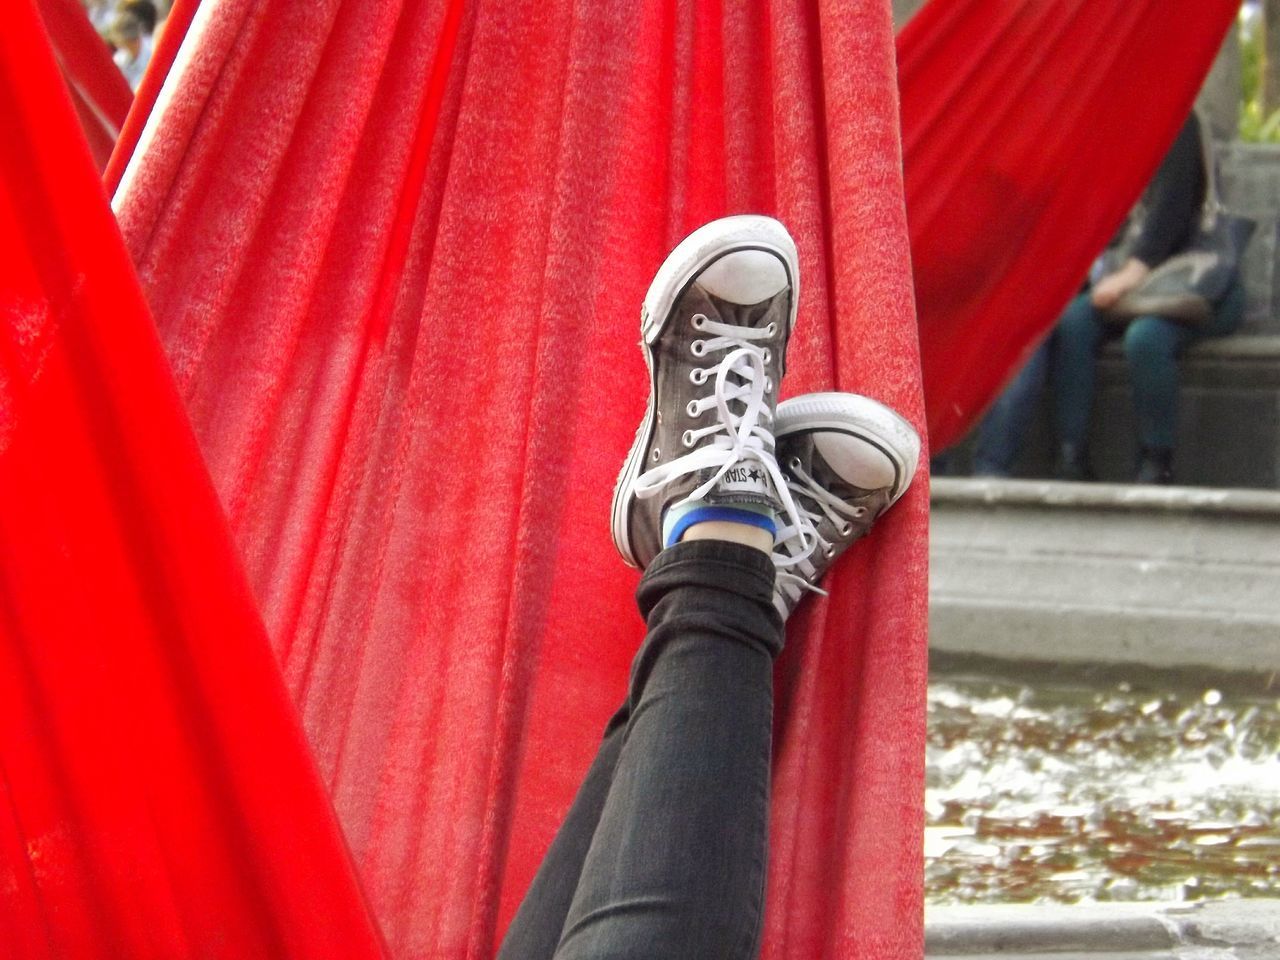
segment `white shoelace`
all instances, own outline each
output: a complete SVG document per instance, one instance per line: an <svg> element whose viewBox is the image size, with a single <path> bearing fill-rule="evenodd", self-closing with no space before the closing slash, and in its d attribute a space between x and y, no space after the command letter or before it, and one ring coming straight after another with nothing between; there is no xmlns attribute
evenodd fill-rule
<svg viewBox="0 0 1280 960"><path fill-rule="evenodd" d="M797 457L787 465L793 476L786 484L797 496L793 498L797 504L804 504L801 496L813 502L819 510L813 511L801 506L804 527L784 527L778 531L778 541L773 554L777 576L778 589L793 602L799 598L802 589L825 595L825 591L815 585L816 571L811 555L819 550L827 559L834 555L835 545L819 532L818 525L825 516L845 537L852 533L851 519L859 519L866 514L866 507L850 505L824 488L804 470ZM811 537L811 543L805 544L805 533Z"/></svg>
<svg viewBox="0 0 1280 960"><path fill-rule="evenodd" d="M772 413L765 402L765 393L773 388L766 375L766 349L753 342L776 335L774 323L761 328L745 327L714 321L699 313L690 318L694 328L709 337L692 341L689 349L698 359L717 352L728 351L715 367L694 367L689 376L694 385L705 385L714 376L714 387L710 394L690 401L686 411L695 418L714 408L717 421L708 426L685 431L681 442L692 451L640 474L634 485L635 495L642 500L656 496L677 479L714 467L717 472L691 492L680 504L703 499L732 467L751 461L757 462L771 479L788 525L785 529L802 529L805 522L774 456L775 441L772 431ZM813 551L812 543L806 544L801 532L801 557ZM741 413L735 413L729 406L733 401L741 405ZM698 446L699 441L709 437L710 441Z"/></svg>

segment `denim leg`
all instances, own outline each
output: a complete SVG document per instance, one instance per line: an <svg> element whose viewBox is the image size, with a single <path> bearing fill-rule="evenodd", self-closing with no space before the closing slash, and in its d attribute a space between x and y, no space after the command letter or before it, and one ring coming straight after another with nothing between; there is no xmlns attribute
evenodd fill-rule
<svg viewBox="0 0 1280 960"><path fill-rule="evenodd" d="M1142 316L1132 321L1124 333L1124 346L1132 392L1139 439L1143 447L1170 451L1174 444L1179 375L1177 359L1182 350L1193 338L1191 328L1157 316Z"/></svg>
<svg viewBox="0 0 1280 960"><path fill-rule="evenodd" d="M1009 476L1045 385L1054 339L1052 335L1035 350L1022 368L1006 387L984 417L978 431L974 452L973 473L978 476Z"/></svg>
<svg viewBox="0 0 1280 960"><path fill-rule="evenodd" d="M1144 447L1171 450L1175 442L1179 378L1178 358L1188 345L1200 339L1228 334L1240 326L1244 313L1244 291L1238 281L1228 293L1208 323L1200 327L1183 325L1158 316L1144 316L1133 321L1125 332L1124 347L1127 361L1140 442Z"/></svg>
<svg viewBox="0 0 1280 960"><path fill-rule="evenodd" d="M1107 329L1101 313L1093 306L1087 292L1077 296L1066 308L1055 329L1055 349L1051 364L1051 376L1053 384L1055 425L1060 443L1083 447L1086 442L1095 393L1097 353L1107 334Z"/></svg>
<svg viewBox="0 0 1280 960"><path fill-rule="evenodd" d="M697 540L665 550L648 568L636 595L649 630L633 664L619 757L564 925L555 960L678 960L709 957L754 960L759 950L765 877L772 722L772 663L782 644L782 623L772 605L774 568L768 555L738 544Z"/></svg>

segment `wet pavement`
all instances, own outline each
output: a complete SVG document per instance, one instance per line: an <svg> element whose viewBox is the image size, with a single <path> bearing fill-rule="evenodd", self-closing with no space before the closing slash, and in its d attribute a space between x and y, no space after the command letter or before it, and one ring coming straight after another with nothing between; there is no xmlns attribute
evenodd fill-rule
<svg viewBox="0 0 1280 960"><path fill-rule="evenodd" d="M1280 897L1280 681L1194 675L1120 668L1077 670L980 665L950 660L935 668L929 691L929 734L925 853L927 901L936 904L1119 901L1187 901L1223 897Z"/></svg>

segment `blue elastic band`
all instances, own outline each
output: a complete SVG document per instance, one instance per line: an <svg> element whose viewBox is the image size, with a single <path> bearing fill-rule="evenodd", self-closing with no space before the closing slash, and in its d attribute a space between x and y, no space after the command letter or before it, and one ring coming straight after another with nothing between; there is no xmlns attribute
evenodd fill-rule
<svg viewBox="0 0 1280 960"><path fill-rule="evenodd" d="M768 531L776 537L777 528L773 519L760 513L728 506L707 505L691 509L676 520L669 532L664 546L669 547L678 542L689 527L698 523L713 521L722 521L746 524Z"/></svg>

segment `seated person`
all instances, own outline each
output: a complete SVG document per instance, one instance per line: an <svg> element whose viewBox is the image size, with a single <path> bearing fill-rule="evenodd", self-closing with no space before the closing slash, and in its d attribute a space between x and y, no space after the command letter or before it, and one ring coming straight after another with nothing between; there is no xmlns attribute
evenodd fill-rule
<svg viewBox="0 0 1280 960"><path fill-rule="evenodd" d="M1238 276L1206 325L1192 327L1157 315L1141 316L1123 326L1106 313L1126 294L1140 287L1154 268L1188 248L1196 236L1206 195L1207 175L1199 121L1192 112L1148 188L1145 216L1124 265L1098 279L1068 305L1055 328L989 411L979 430L974 459L974 474L1003 477L1010 473L1032 413L1047 380L1052 385L1052 417L1059 445L1053 476L1062 480L1094 479L1088 456L1087 438L1095 391L1097 354L1106 338L1122 335L1136 417L1140 452L1135 477L1136 483L1172 483L1179 377L1177 359L1188 345L1202 338L1227 335L1238 328L1244 317L1245 295Z"/></svg>

